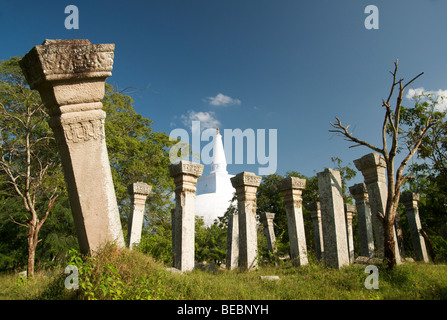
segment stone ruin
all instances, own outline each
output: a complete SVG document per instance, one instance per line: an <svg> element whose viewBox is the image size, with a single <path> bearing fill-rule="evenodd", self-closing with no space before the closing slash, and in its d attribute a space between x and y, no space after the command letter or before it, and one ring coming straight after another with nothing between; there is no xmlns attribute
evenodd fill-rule
<svg viewBox="0 0 447 320"><path fill-rule="evenodd" d="M104 130L105 113L102 109L105 81L111 74L114 56L114 44L92 44L87 40L45 40L42 44L34 47L22 60L20 65L31 88L38 90L50 116L49 123L54 133L61 159L77 235L81 252L93 254L108 242L114 242L120 247L125 246L107 151ZM343 203L340 172L328 168L317 174L320 201L306 205L312 216L316 257L330 267L339 268L354 263L353 216L357 214L360 256L368 258L383 257L383 228L378 217L383 216L387 195L384 158L372 152L353 162L366 181L348 188L355 201L355 206ZM256 192L262 178L250 172L242 172L230 179L237 196L237 212L229 217L227 240L226 269L239 268L246 271L256 269L258 265L256 203ZM170 166L169 171L175 182L175 208L171 210L172 222L173 266L182 272L194 269L194 228L196 184L198 178L202 175L203 165L186 161L181 161ZM307 184L304 179L289 177L278 183L278 190L282 193L287 216L291 260L296 266L308 265L307 248L303 222L302 193ZM130 184L128 189L132 204L129 219L127 246L131 248L140 242L146 199L151 191L151 186L141 182ZM412 193L403 193L401 199L406 211L416 260L428 262L428 256L421 230L418 208L419 195ZM276 250L273 222L275 214L266 212L261 214L269 250L274 254ZM401 263L401 246L395 245L397 262ZM395 244L399 242L395 231Z"/></svg>
<svg viewBox="0 0 447 320"><path fill-rule="evenodd" d="M302 203L302 192L306 185L306 180L294 177L284 178L278 185L278 188L284 198L284 205L286 210L290 247L290 258L294 264L299 266L308 264L306 240L305 236Z"/></svg>
<svg viewBox="0 0 447 320"><path fill-rule="evenodd" d="M131 198L131 211L129 217L128 227L127 242L127 246L131 249L140 243L143 224L145 207L147 196L151 193L152 187L145 183L141 182L137 182L128 186L128 192Z"/></svg>
<svg viewBox="0 0 447 320"><path fill-rule="evenodd" d="M31 89L37 89L50 116L49 124L53 131L61 159L76 231L81 252L92 253L100 249L106 242L113 241L120 247L124 247L124 241L105 140L104 125L105 113L102 109L102 99L105 93L105 79L111 75L114 55L114 44L92 44L87 40L46 40L40 45L36 46L21 60L20 65Z"/></svg>

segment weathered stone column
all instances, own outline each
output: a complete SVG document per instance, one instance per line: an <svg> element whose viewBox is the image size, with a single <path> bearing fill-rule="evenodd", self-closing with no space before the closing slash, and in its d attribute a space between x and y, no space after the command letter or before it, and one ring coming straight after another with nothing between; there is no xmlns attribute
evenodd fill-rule
<svg viewBox="0 0 447 320"><path fill-rule="evenodd" d="M175 231L176 229L175 222L176 220L175 215L176 209L174 206L174 208L170 210L171 214L171 235L172 253L172 257L174 257L174 253L177 252L175 247L176 241L175 237L176 233Z"/></svg>
<svg viewBox="0 0 447 320"><path fill-rule="evenodd" d="M282 194L284 198L284 203L286 211L288 224L288 228L290 247L290 257L293 263L299 266L308 264L307 250L305 233L302 206L302 192L306 185L306 180L295 177L288 177L278 183L278 189Z"/></svg>
<svg viewBox="0 0 447 320"><path fill-rule="evenodd" d="M314 236L315 247L316 257L318 260L322 260L324 255L324 247L322 227L321 216L321 211L320 202L319 202L308 203L307 208L310 212L311 210L311 216L313 224Z"/></svg>
<svg viewBox="0 0 447 320"><path fill-rule="evenodd" d="M370 153L359 159L353 161L357 169L362 172L368 192L371 210L372 220L378 254L381 259L384 255L384 231L382 223L378 220L378 215L384 215L387 201L386 163L385 162L384 157L376 153ZM395 227L394 230L395 254L397 264L401 264L401 260Z"/></svg>
<svg viewBox="0 0 447 320"><path fill-rule="evenodd" d="M371 211L369 205L369 200L366 186L364 183L360 183L354 185L349 188L351 194L355 200L358 217L357 219L359 232L359 246L360 256L365 256L371 258L375 257L373 231L371 219Z"/></svg>
<svg viewBox="0 0 447 320"><path fill-rule="evenodd" d="M139 244L141 237L143 222L145 206L147 196L151 193L152 187L146 183L140 182L136 182L128 186L128 192L131 198L132 205L129 218L128 225L127 244L130 249L134 246Z"/></svg>
<svg viewBox="0 0 447 320"><path fill-rule="evenodd" d="M243 270L251 270L257 268L257 232L256 209L256 192L262 178L257 176L253 173L249 172L242 172L231 178L231 182L236 191L238 207L239 240L239 267Z"/></svg>
<svg viewBox="0 0 447 320"><path fill-rule="evenodd" d="M60 154L72 212L81 253L92 253L98 250L107 242L114 242L120 247L124 247L124 240L106 147L104 128L105 113L102 109L101 101L105 92L105 79L111 75L114 55L114 44L92 44L87 40L45 40L42 45L36 46L21 60L20 65L31 88L38 90L50 116L49 124L53 131Z"/></svg>
<svg viewBox="0 0 447 320"><path fill-rule="evenodd" d="M175 188L175 200L176 204L173 222L174 231L173 239L176 243L173 243L173 266L182 271L191 271L194 269L195 235L195 195L197 178L200 177L203 171L203 165L183 160L178 163L170 165L169 168L170 175L174 178Z"/></svg>
<svg viewBox="0 0 447 320"><path fill-rule="evenodd" d="M263 224L264 228L264 233L266 237L267 241L268 250L272 253L275 254L277 251L276 242L276 238L274 232L274 227L273 222L275 215L275 213L267 212L261 212L260 215L260 219Z"/></svg>
<svg viewBox="0 0 447 320"><path fill-rule="evenodd" d="M416 193L408 192L403 192L400 197L400 202L404 203L407 218L410 229L413 247L415 255L415 259L419 261L429 262L425 241L420 231L422 227L421 225L418 208L418 203L420 199L420 195Z"/></svg>
<svg viewBox="0 0 447 320"><path fill-rule="evenodd" d="M234 213L229 215L228 219L227 240L226 263L226 269L231 270L238 268L239 254L239 235L238 214Z"/></svg>
<svg viewBox="0 0 447 320"><path fill-rule="evenodd" d="M353 227L353 222L352 224L354 214L355 214L356 209L354 205L346 204L345 205L346 222L347 226L347 238L348 242L349 258L351 264L354 263L354 246Z"/></svg>
<svg viewBox="0 0 447 320"><path fill-rule="evenodd" d="M340 172L328 168L325 171L317 173L321 208L323 237L324 245L324 263L331 267L340 268L349 264L349 257L347 235L342 188Z"/></svg>

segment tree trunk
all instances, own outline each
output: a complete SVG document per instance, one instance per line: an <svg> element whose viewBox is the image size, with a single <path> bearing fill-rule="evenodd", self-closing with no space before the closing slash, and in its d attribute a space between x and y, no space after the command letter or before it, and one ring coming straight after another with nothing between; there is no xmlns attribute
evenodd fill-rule
<svg viewBox="0 0 447 320"><path fill-rule="evenodd" d="M34 277L34 276L35 254L37 245L37 235L38 231L36 229L33 225L29 225L28 244L28 254L27 273L27 277L30 278Z"/></svg>
<svg viewBox="0 0 447 320"><path fill-rule="evenodd" d="M387 266L390 271L396 264L395 247L395 245L396 245L394 241L394 216L393 219L389 219L384 225L384 258L387 263Z"/></svg>
<svg viewBox="0 0 447 320"><path fill-rule="evenodd" d="M387 186L388 188L386 206L384 216L383 231L384 229L384 259L387 263L388 270L391 270L396 264L395 246L394 235L394 223L396 211L396 207L393 201L395 197L395 193L394 166L394 153L390 153L390 155L383 154L386 160L387 174Z"/></svg>

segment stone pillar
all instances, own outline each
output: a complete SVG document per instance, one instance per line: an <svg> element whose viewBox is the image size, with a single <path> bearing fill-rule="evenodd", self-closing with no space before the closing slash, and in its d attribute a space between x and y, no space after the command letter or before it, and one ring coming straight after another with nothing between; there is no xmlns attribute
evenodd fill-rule
<svg viewBox="0 0 447 320"><path fill-rule="evenodd" d="M228 218L227 241L226 264L226 269L231 270L238 268L239 252L239 233L238 216L237 211L236 213L230 214Z"/></svg>
<svg viewBox="0 0 447 320"><path fill-rule="evenodd" d="M353 226L352 222L356 209L354 205L346 204L345 205L346 222L347 228L347 238L348 242L349 258L351 264L354 263L354 247Z"/></svg>
<svg viewBox="0 0 447 320"><path fill-rule="evenodd" d="M260 219L263 224L265 236L266 236L268 249L273 254L277 253L276 240L274 232L274 227L273 222L275 215L275 213L267 212L261 212L260 215Z"/></svg>
<svg viewBox="0 0 447 320"><path fill-rule="evenodd" d="M320 261L324 259L323 257L324 255L324 248L322 228L321 215L321 211L320 202L314 202L307 205L307 209L311 212L311 216L313 224L314 236L315 247L316 257Z"/></svg>
<svg viewBox="0 0 447 320"><path fill-rule="evenodd" d="M176 248L175 247L176 241L175 236L176 234L175 229L176 231L175 223L176 219L175 218L175 210L176 212L175 206L174 208L170 210L171 214L171 235L172 253L172 257L174 257L174 253L176 252Z"/></svg>
<svg viewBox="0 0 447 320"><path fill-rule="evenodd" d="M173 222L174 231L173 239L176 243L173 243L173 266L182 271L190 271L194 269L195 235L195 195L197 178L200 177L203 171L203 165L183 160L178 163L170 165L169 168L170 175L174 178L175 188L175 200L176 204Z"/></svg>
<svg viewBox="0 0 447 320"><path fill-rule="evenodd" d="M295 177L288 177L279 182L278 187L284 198L284 203L287 215L289 239L290 245L290 257L293 263L299 266L308 264L307 250L304 225L302 205L302 192L306 185L306 180Z"/></svg>
<svg viewBox="0 0 447 320"><path fill-rule="evenodd" d="M128 186L128 193L130 194L131 198L132 205L129 218L128 225L127 244L130 249L134 246L139 244L141 237L143 222L145 206L147 196L151 193L152 187L146 183L140 182L136 182Z"/></svg>
<svg viewBox="0 0 447 320"><path fill-rule="evenodd" d="M125 246L105 141L104 125L105 113L102 109L101 101L105 92L105 79L111 75L114 55L114 44L92 44L87 40L45 40L42 45L36 46L19 62L31 89L38 90L50 117L49 124L53 131L61 159L72 212L81 253L93 253L109 242L115 242L120 248Z"/></svg>
<svg viewBox="0 0 447 320"><path fill-rule="evenodd" d="M253 173L249 172L242 172L231 178L231 182L236 191L238 206L239 241L239 266L241 270L251 270L257 268L257 231L256 208L256 192L262 178L257 176Z"/></svg>
<svg viewBox="0 0 447 320"><path fill-rule="evenodd" d="M349 264L349 257L347 235L342 188L340 172L327 168L325 171L317 173L322 219L322 226L324 246L324 263L328 266L336 268L340 268Z"/></svg>
<svg viewBox="0 0 447 320"><path fill-rule="evenodd" d="M365 256L371 258L375 257L373 231L371 219L371 212L369 204L369 200L366 186L363 182L358 184L356 184L349 188L351 194L355 200L358 217L357 219L359 232L359 244L360 256Z"/></svg>
<svg viewBox="0 0 447 320"><path fill-rule="evenodd" d="M429 262L425 241L420 231L422 227L421 225L418 208L418 202L420 199L420 195L416 193L408 192L403 192L400 197L400 201L404 204L411 235L413 247L415 255L415 260Z"/></svg>
<svg viewBox="0 0 447 320"><path fill-rule="evenodd" d="M378 254L379 258L384 256L384 231L382 223L378 220L378 214L384 216L387 200L386 164L383 156L376 153L370 153L359 159L353 161L357 169L362 172L368 192L371 210L373 226ZM401 259L399 249L396 232L394 227L395 256L397 265L401 263Z"/></svg>

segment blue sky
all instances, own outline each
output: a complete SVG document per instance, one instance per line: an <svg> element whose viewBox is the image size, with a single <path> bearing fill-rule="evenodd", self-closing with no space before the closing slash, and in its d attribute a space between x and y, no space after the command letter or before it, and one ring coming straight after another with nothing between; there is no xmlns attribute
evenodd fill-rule
<svg viewBox="0 0 447 320"><path fill-rule="evenodd" d="M1 34L0 59L24 54L47 39L87 38L93 43L112 43L116 44L113 75L107 81L121 89L128 87L149 88L131 94L137 112L154 121L153 130L170 133L174 128L189 128L192 119L202 119L202 127L218 125L223 129L277 129L277 173L294 170L310 176L332 165L330 157L339 157L347 164L371 151L362 147L349 149L349 143L329 132L329 122L338 116L353 129L357 137L380 144L379 130L383 115L381 100L387 96L391 82L390 71L395 60L399 58L400 76L408 80L421 72L426 73L411 87L434 91L447 90L447 18L447 0L379 0L297 1L235 0L85 1L15 1L3 0L0 4L0 24ZM79 10L79 30L67 30L64 26L66 5L75 4ZM367 30L363 24L367 16L364 12L366 5L375 5L379 10L379 30ZM242 171L258 171L258 165L233 165L227 167L232 175Z"/></svg>

